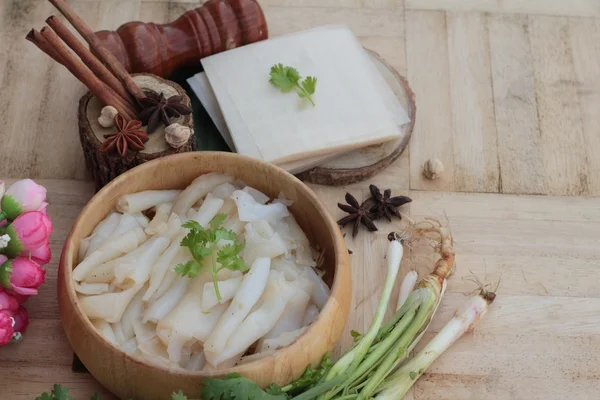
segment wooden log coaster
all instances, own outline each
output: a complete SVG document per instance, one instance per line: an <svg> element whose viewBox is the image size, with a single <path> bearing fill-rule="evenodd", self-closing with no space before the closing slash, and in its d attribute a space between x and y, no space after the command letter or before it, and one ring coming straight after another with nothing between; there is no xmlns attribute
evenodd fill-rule
<svg viewBox="0 0 600 400"><path fill-rule="evenodd" d="M416 115L416 108L414 94L409 85L407 80L388 64L376 53L367 49L378 69L394 92L408 114L410 122L402 126L404 136L400 139L389 142L367 147L347 153L340 157L297 175L299 179L311 183L334 186L346 185L365 180L381 171L394 162L402 153L406 147L413 131Z"/></svg>
<svg viewBox="0 0 600 400"><path fill-rule="evenodd" d="M103 107L99 101L89 92L80 99L78 113L80 138L87 167L93 176L97 191L120 174L138 165L154 159L172 154L196 150L195 134L191 135L187 143L176 149L171 147L165 140L165 127L161 126L156 131L149 135L149 139L145 144L145 148L139 152L129 152L125 158L114 152L101 152L100 147L105 139L104 135L117 132L115 127L105 128L98 123L98 118ZM183 95L185 104L190 106L191 102L184 89L176 83L151 74L133 74L133 78L143 91L152 91L158 93L164 93L167 98L176 95ZM171 119L171 123L176 123L193 128L192 114L175 119ZM142 129L146 129L145 125Z"/></svg>

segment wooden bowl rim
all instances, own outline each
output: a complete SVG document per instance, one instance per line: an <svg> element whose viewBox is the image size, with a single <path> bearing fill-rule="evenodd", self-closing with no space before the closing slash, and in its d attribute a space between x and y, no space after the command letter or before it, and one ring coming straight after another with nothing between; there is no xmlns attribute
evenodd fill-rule
<svg viewBox="0 0 600 400"><path fill-rule="evenodd" d="M84 321L85 326L100 343L110 351L114 351L129 361L167 374L187 377L202 378L222 377L232 373L243 373L247 370L260 368L267 365L272 358L289 356L295 354L297 349L301 349L304 341L309 340L315 331L319 332L321 327L327 327L326 320L335 308L333 303L337 301L337 294L344 289L340 286L344 280L342 276L350 274L350 259L346 245L338 225L323 203L312 190L292 174L272 164L235 153L214 151L196 151L170 155L147 162L133 168L114 179L92 197L77 217L66 239L61 256L59 267L58 279L63 281L64 287L58 283L56 291L65 290L76 317ZM233 162L243 162L253 164L261 164L276 174L280 174L291 182L299 183L298 190L303 191L309 200L314 203L329 232L333 234L334 262L334 278L332 283L330 296L316 320L290 345L262 358L240 365L228 368L211 371L191 371L183 369L177 369L151 363L131 356L106 339L96 330L91 321L83 312L73 284L72 277L74 254L74 242L73 235L86 215L95 207L96 203L121 182L133 176L146 169L151 169L155 164L167 161L176 163L178 159L184 160L188 158L193 159L199 156L216 157L222 157ZM61 309L61 321L66 332L67 330L62 315Z"/></svg>

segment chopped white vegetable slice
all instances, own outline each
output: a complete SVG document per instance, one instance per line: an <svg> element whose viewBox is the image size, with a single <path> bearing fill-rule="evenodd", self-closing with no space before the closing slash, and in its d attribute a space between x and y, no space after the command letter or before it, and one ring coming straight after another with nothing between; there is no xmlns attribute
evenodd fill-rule
<svg viewBox="0 0 600 400"><path fill-rule="evenodd" d="M213 197L205 200L200 208L196 214L192 219L197 222L203 227L208 227L210 222L217 214L225 202L221 199Z"/></svg>
<svg viewBox="0 0 600 400"><path fill-rule="evenodd" d="M181 248L180 243L183 236L179 236L173 240L173 241L165 251L161 255L153 266L150 278L150 284L148 289L143 296L143 301L148 302L158 289L170 266L172 266L174 261L179 253Z"/></svg>
<svg viewBox="0 0 600 400"><path fill-rule="evenodd" d="M127 340L124 334L124 333L121 322L117 322L117 323L110 324L117 340L117 343L120 345L124 344Z"/></svg>
<svg viewBox="0 0 600 400"><path fill-rule="evenodd" d="M134 295L138 292L142 285L137 285L121 292L111 293L107 293L99 295L89 296L82 298L80 302L83 312L91 319L104 319L109 322L115 323L121 320L124 312Z"/></svg>
<svg viewBox="0 0 600 400"><path fill-rule="evenodd" d="M266 286L269 275L270 267L270 259L266 258L258 258L244 277L239 289L228 308L220 319L212 332L206 341L204 347L207 360L218 355L225 349L227 342L232 334L244 320L254 305L260 298Z"/></svg>
<svg viewBox="0 0 600 400"><path fill-rule="evenodd" d="M312 268L306 267L301 275L301 276L310 279L314 284L314 285L311 297L312 301L316 304L320 311L322 310L330 295L330 289L327 285L317 274Z"/></svg>
<svg viewBox="0 0 600 400"><path fill-rule="evenodd" d="M294 342L306 331L307 327L303 327L293 331L281 333L279 336L274 337L263 340L258 346L256 350L259 354L265 352L278 350L278 349L289 346Z"/></svg>
<svg viewBox="0 0 600 400"><path fill-rule="evenodd" d="M135 333L135 337L139 345L140 345L155 338L157 336L156 331L156 325L152 323L144 323L139 320L135 320L133 324L133 328Z"/></svg>
<svg viewBox="0 0 600 400"><path fill-rule="evenodd" d="M127 339L135 338L134 326L133 328L134 321L141 321L143 314L143 306L142 297L144 290L145 286L134 296L125 310L122 317L121 322L122 327L124 335Z"/></svg>
<svg viewBox="0 0 600 400"><path fill-rule="evenodd" d="M142 285L148 280L151 274L153 265L156 260L163 253L170 243L169 239L161 236L154 236L138 248L140 256L135 258L131 258L128 262L122 263L116 267L114 272L115 276L115 283L123 287L127 287L131 285Z"/></svg>
<svg viewBox="0 0 600 400"><path fill-rule="evenodd" d="M100 247L113 233L119 224L123 214L113 212L97 225L90 237L90 242L85 254L84 258L88 256ZM80 258L79 262L83 261L83 258Z"/></svg>
<svg viewBox="0 0 600 400"><path fill-rule="evenodd" d="M106 321L102 319L93 319L91 322L101 335L107 340L114 345L119 345L116 337L110 324Z"/></svg>
<svg viewBox="0 0 600 400"><path fill-rule="evenodd" d="M287 209L287 207L279 203L264 205L256 202L256 200L248 193L241 190L237 190L231 195L237 206L239 218L242 221L247 222L265 220L275 226L280 220L290 215Z"/></svg>
<svg viewBox="0 0 600 400"><path fill-rule="evenodd" d="M237 188L232 184L228 182L214 188L211 192L214 197L220 198L224 200L230 197Z"/></svg>
<svg viewBox="0 0 600 400"><path fill-rule="evenodd" d="M316 305L312 304L310 304L307 308L304 316L302 324L303 326L307 326L314 322L317 319L320 312Z"/></svg>
<svg viewBox="0 0 600 400"><path fill-rule="evenodd" d="M269 223L263 220L264 221L256 221L247 223L245 227L245 239L246 245L240 255L247 264L251 264L258 258L263 257L274 258L285 253L286 251L286 246L279 234L275 233Z"/></svg>
<svg viewBox="0 0 600 400"><path fill-rule="evenodd" d="M163 234L167 227L167 223L173 204L168 202L166 203L162 203L156 206L155 214L152 220L145 229L145 233L148 235Z"/></svg>
<svg viewBox="0 0 600 400"><path fill-rule="evenodd" d="M113 238L106 242L97 250L92 253L81 262L73 271L73 279L80 282L90 270L103 263L111 260L121 255L132 251L145 241L146 235L141 228L137 227L122 235Z"/></svg>
<svg viewBox="0 0 600 400"><path fill-rule="evenodd" d="M150 305L144 316L143 322L151 321L156 323L166 317L177 305L186 293L190 280L188 277L179 277L167 291L165 294Z"/></svg>
<svg viewBox="0 0 600 400"><path fill-rule="evenodd" d="M280 258L282 257L272 260L272 270L274 270L284 274L285 278L289 281L293 281L299 278L303 271L303 268L298 267L293 260L286 258Z"/></svg>
<svg viewBox="0 0 600 400"><path fill-rule="evenodd" d="M79 283L74 281L75 290L79 293L86 295L97 295L105 293L109 291L109 283L91 283L83 282Z"/></svg>
<svg viewBox="0 0 600 400"><path fill-rule="evenodd" d="M149 220L143 213L139 212L131 214L135 218L138 223L138 225L145 229L149 224L150 221Z"/></svg>
<svg viewBox="0 0 600 400"><path fill-rule="evenodd" d="M135 338L134 338L127 340L125 343L121 344L119 348L124 352L130 355L131 355L135 354L138 350L138 346L137 342Z"/></svg>
<svg viewBox="0 0 600 400"><path fill-rule="evenodd" d="M94 238L95 234L92 234L92 235L82 240L81 241L78 251L78 260L79 262L83 260L84 259L90 244L91 240Z"/></svg>
<svg viewBox="0 0 600 400"><path fill-rule="evenodd" d="M187 344L191 342L192 338L185 333L178 330L175 330L171 336L167 346L167 352L169 356L169 360L173 363L180 364L182 360L182 354L184 347Z"/></svg>
<svg viewBox="0 0 600 400"><path fill-rule="evenodd" d="M137 227L145 228L140 224L140 222L136 216L129 214L123 214L120 220L118 225L111 235L113 237L121 235Z"/></svg>
<svg viewBox="0 0 600 400"><path fill-rule="evenodd" d="M221 297L221 301L218 300L213 282L207 282L204 286L202 298L202 308L206 310L210 309L216 305L225 303L232 299L242 283L242 276L240 276L218 282L219 290Z"/></svg>
<svg viewBox="0 0 600 400"><path fill-rule="evenodd" d="M265 204L269 202L270 201L270 197L259 191L249 186L245 186L242 190L247 193L251 195L257 203L261 204Z"/></svg>
<svg viewBox="0 0 600 400"><path fill-rule="evenodd" d="M167 367L171 366L166 348L160 341L157 337L137 345L143 357L152 363L160 365Z"/></svg>
<svg viewBox="0 0 600 400"><path fill-rule="evenodd" d="M176 213L181 216L182 216L199 200L206 196L211 190L224 183L229 182L233 182L234 179L230 176L213 173L209 173L200 176L193 181L175 200L172 212Z"/></svg>
<svg viewBox="0 0 600 400"><path fill-rule="evenodd" d="M284 312L289 295L289 289L284 277L278 274L269 278L262 302L261 306L255 311L249 314L239 326L231 335L226 345L221 352L217 353L206 351L206 360L214 366L219 366L224 362L242 355L256 341L262 337L273 328Z"/></svg>
<svg viewBox="0 0 600 400"><path fill-rule="evenodd" d="M188 370L197 371L202 370L206 363L204 352L202 350L195 352L194 351L191 355L190 359L185 367Z"/></svg>
<svg viewBox="0 0 600 400"><path fill-rule="evenodd" d="M273 203L280 203L286 206L286 207L290 207L294 202L293 201L288 199L283 192L280 192L278 195L277 199L274 200Z"/></svg>
<svg viewBox="0 0 600 400"><path fill-rule="evenodd" d="M117 202L117 210L122 212L131 214L149 209L165 202L173 202L178 197L181 192L180 190L149 190L135 193L122 196Z"/></svg>
<svg viewBox="0 0 600 400"><path fill-rule="evenodd" d="M273 328L262 338L265 339L277 337L286 332L292 332L302 327L302 324L306 310L310 301L310 296L305 291L290 284L289 283L288 289L291 293L287 294L290 296L284 311Z"/></svg>

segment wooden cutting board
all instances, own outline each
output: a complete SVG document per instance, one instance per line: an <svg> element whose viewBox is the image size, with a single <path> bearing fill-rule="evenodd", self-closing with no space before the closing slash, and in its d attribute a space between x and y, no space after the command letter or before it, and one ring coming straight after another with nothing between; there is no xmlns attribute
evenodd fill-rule
<svg viewBox="0 0 600 400"><path fill-rule="evenodd" d="M454 235L458 269L449 282L448 291L422 343L426 343L451 316L476 286L465 279L473 272L479 279L494 283L501 279L496 301L474 332L466 335L451 347L416 384L415 389L405 398L423 400L512 399L597 399L600 392L600 285L600 209L598 199L488 194L467 194L405 191L414 201L404 211L416 220L430 215L447 220ZM68 386L74 399L85 399L98 390L104 400L113 399L88 373L72 373L73 353L63 333L56 298L56 273L63 241L79 212L94 192L93 184L78 181L39 180L48 190L49 210L55 229L51 242L53 257L39 295L26 303L31 319L31 325L21 345L0 348L0 398L14 400L31 400L57 383ZM347 330L364 331L371 322L382 288L385 274L383 257L387 244L386 233L399 227L398 221L378 224L380 231L372 235L362 231L355 240L347 236L348 247L353 251L353 301ZM425 243L407 252L402 267L401 276L414 267L422 277L432 268L431 248ZM342 189L315 185L314 189L336 218L342 215L335 205L345 195ZM339 350L347 348L353 341L348 332L340 343ZM357 188L353 193L360 201L367 193Z"/></svg>

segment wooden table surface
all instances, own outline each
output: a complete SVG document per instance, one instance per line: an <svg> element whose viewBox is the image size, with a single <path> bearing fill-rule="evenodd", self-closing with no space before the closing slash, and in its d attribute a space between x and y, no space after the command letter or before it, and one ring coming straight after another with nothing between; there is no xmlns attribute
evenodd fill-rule
<svg viewBox="0 0 600 400"><path fill-rule="evenodd" d="M394 164L371 181L415 199L406 212L414 218L433 216L447 218L456 240L457 272L424 341L441 328L474 285L464 279L472 273L491 283L501 278L497 301L475 331L461 339L430 368L407 397L413 399L600 399L600 152L600 0L262 0L272 36L329 23L347 23L365 46L376 51L409 80L417 98L417 121L409 149ZM75 217L94 191L85 168L77 133L76 106L85 90L72 76L23 39L29 28L42 26L45 18L56 11L43 0L0 0L0 178L7 180L23 177L36 178L49 189L50 213L56 228L51 240L54 257L39 295L26 303L32 323L22 344L0 348L0 399L32 399L58 382L70 387L75 399L87 399L95 390L112 399L89 374L71 372L73 355L60 324L56 298L56 269L63 241ZM382 262L387 234L396 224L380 224L379 234L362 234L347 243L353 251L353 304L348 329L363 330L369 325L378 302L383 276ZM129 20L167 22L199 4L195 1L79 0L70 3L96 29L112 29ZM335 206L347 190L359 197L367 196L367 182L341 188L313 187L337 218L342 214ZM403 273L414 267L424 276L432 264L422 248L413 249L405 258ZM428 181L420 175L423 163L433 155L443 160L446 170L441 180ZM346 348L352 339L346 334L340 346Z"/></svg>

